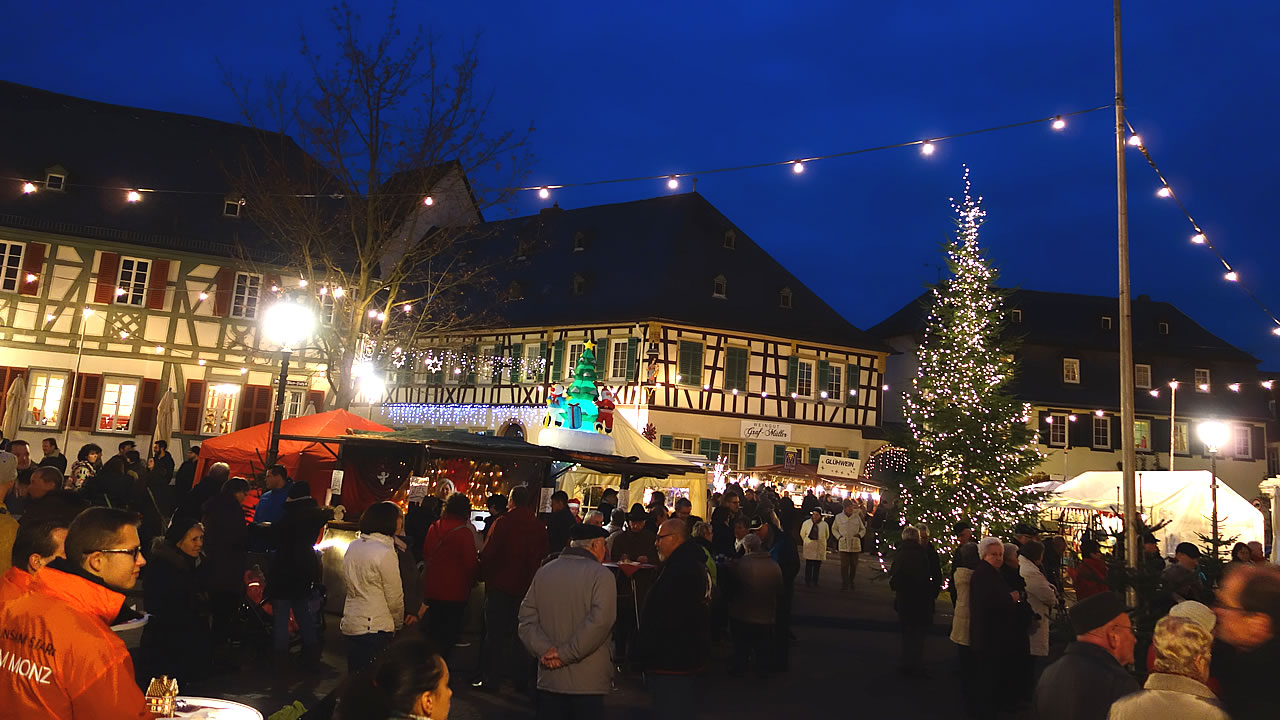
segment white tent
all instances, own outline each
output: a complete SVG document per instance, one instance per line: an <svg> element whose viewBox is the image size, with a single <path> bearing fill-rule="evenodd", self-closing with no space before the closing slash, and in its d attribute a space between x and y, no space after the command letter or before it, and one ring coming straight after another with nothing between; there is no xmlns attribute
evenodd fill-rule
<svg viewBox="0 0 1280 720"><path fill-rule="evenodd" d="M1207 471L1150 471L1137 473L1140 502L1148 524L1153 525L1168 519L1169 524L1158 534L1163 555L1172 555L1177 544L1184 541L1202 545L1199 535L1209 537L1212 533L1211 474ZM1120 492L1122 473L1115 471L1085 472L1060 486L1044 502L1049 507L1073 507L1097 510L1109 510L1122 507ZM1221 538L1237 537L1240 542L1265 541L1263 516L1259 510L1219 479L1217 493Z"/></svg>

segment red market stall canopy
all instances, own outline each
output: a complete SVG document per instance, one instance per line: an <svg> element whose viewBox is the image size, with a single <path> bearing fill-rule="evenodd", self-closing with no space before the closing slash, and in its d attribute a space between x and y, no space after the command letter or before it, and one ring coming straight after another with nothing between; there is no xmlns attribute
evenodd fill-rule
<svg viewBox="0 0 1280 720"><path fill-rule="evenodd" d="M321 498L329 485L331 471L338 468L339 440L353 431L390 431L387 427L344 410L339 409L321 413L282 420L278 462L288 469L292 478L310 481L313 494ZM225 462L230 466L232 475L250 476L263 472L271 435L271 423L267 422L210 439L202 443L196 478L203 478L208 466L216 462Z"/></svg>

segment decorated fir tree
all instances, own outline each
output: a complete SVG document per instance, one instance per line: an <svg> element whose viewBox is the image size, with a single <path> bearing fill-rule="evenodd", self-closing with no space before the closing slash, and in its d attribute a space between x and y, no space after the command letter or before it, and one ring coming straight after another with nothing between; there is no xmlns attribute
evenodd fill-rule
<svg viewBox="0 0 1280 720"><path fill-rule="evenodd" d="M956 238L945 247L951 277L934 287L922 343L917 351L918 373L905 399L905 415L911 435L909 454L914 472L903 475L901 508L907 522L929 524L935 537L949 538L952 523L961 518L971 519L980 532L1001 532L1032 514L1033 495L1024 490L1027 475L1043 461L1028 421L1029 407L1007 392L1015 369L1011 345L1000 336L1006 320L1002 294L995 286L997 274L978 246L979 229L986 217L979 198L971 197L968 167L964 168L965 196L959 203L952 199L957 225Z"/></svg>
<svg viewBox="0 0 1280 720"><path fill-rule="evenodd" d="M573 380L566 391L570 414L569 427L593 430L598 412L596 404L599 395L596 385L594 342L587 341L573 371ZM580 412L580 418L573 417Z"/></svg>

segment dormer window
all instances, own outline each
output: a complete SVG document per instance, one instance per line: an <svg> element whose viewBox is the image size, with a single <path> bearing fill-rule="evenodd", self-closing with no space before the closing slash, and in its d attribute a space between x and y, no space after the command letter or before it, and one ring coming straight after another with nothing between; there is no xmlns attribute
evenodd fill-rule
<svg viewBox="0 0 1280 720"><path fill-rule="evenodd" d="M224 202L223 216L229 217L238 218L244 203L243 199L229 199Z"/></svg>
<svg viewBox="0 0 1280 720"><path fill-rule="evenodd" d="M46 176L45 183L45 189L50 190L61 191L65 189L66 175L62 173L49 172Z"/></svg>
<svg viewBox="0 0 1280 720"><path fill-rule="evenodd" d="M727 297L727 280L724 275L717 275L713 281L713 297L723 299Z"/></svg>
<svg viewBox="0 0 1280 720"><path fill-rule="evenodd" d="M1100 323L1101 329L1106 330L1112 330L1112 317L1103 315L1100 319Z"/></svg>
<svg viewBox="0 0 1280 720"><path fill-rule="evenodd" d="M736 249L736 234L734 230L725 230L723 246L727 249Z"/></svg>
<svg viewBox="0 0 1280 720"><path fill-rule="evenodd" d="M1158 322L1158 330L1159 334L1164 335L1169 335L1170 333L1169 324L1166 322Z"/></svg>
<svg viewBox="0 0 1280 720"><path fill-rule="evenodd" d="M1020 324L1022 321L1022 311L1019 309L1012 309L1010 312L1010 318L1012 323L1016 324Z"/></svg>
<svg viewBox="0 0 1280 720"><path fill-rule="evenodd" d="M511 300L518 300L523 299L524 295L522 285L516 281L510 283L508 290L508 298Z"/></svg>
<svg viewBox="0 0 1280 720"><path fill-rule="evenodd" d="M586 238L584 233L579 231L580 232L575 233L573 240L573 252L579 252L586 250Z"/></svg>
<svg viewBox="0 0 1280 720"><path fill-rule="evenodd" d="M584 294L586 281L583 275L575 274L572 279L572 295L580 295Z"/></svg>
<svg viewBox="0 0 1280 720"><path fill-rule="evenodd" d="M792 309L792 291L788 288L783 288L779 294L779 306L784 309Z"/></svg>

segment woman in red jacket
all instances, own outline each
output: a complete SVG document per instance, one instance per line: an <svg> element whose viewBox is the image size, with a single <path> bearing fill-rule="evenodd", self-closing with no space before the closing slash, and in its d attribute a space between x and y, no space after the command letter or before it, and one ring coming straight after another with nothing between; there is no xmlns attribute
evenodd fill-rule
<svg viewBox="0 0 1280 720"><path fill-rule="evenodd" d="M478 559L475 531L470 522L470 503L465 495L456 492L447 499L440 519L429 528L424 544L424 596L428 609L424 631L439 650L442 657L447 661L461 634L467 602L477 575Z"/></svg>
<svg viewBox="0 0 1280 720"><path fill-rule="evenodd" d="M1087 539L1081 542L1081 554L1083 558L1075 573L1074 584L1077 601L1083 600L1091 596L1110 590L1107 580L1108 570L1106 563L1102 558L1101 547L1095 540Z"/></svg>

